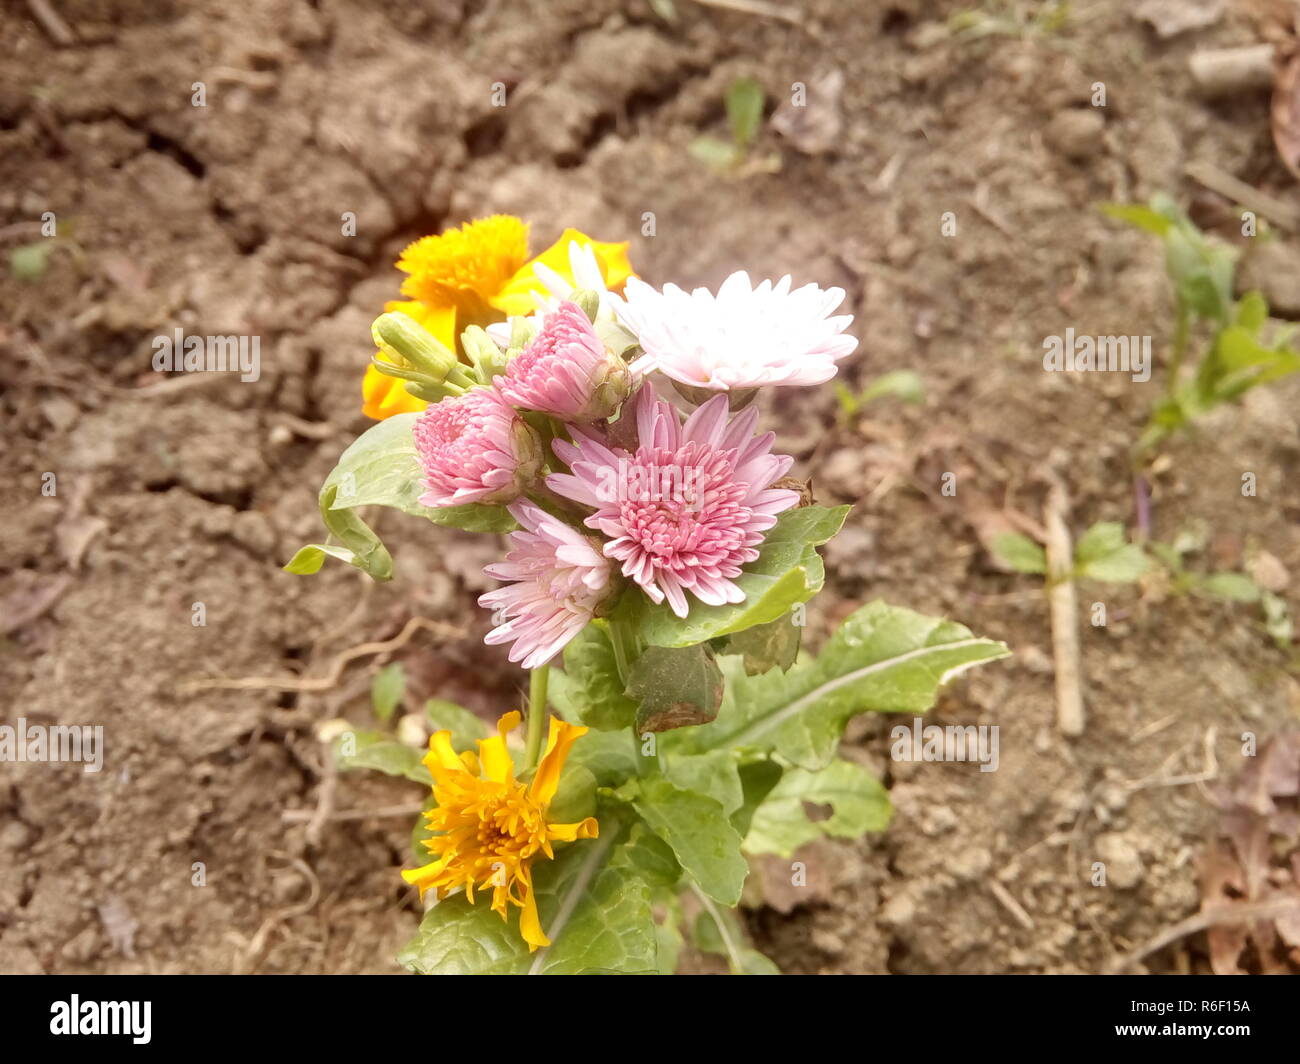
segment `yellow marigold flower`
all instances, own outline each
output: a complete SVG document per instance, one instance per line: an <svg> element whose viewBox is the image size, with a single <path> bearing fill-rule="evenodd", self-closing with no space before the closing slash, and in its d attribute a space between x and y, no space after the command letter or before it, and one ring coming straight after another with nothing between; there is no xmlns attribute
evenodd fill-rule
<svg viewBox="0 0 1300 1064"><path fill-rule="evenodd" d="M569 246L572 241L584 247L590 246L594 253L606 286L610 291L619 290L633 273L627 254L628 242L610 243L595 241L578 230L569 228L565 230L556 242L521 268L491 299L492 306L506 315L529 315L536 310L540 301L548 295L547 290L535 272L534 267L538 262L548 267L570 284L576 283L570 263Z"/></svg>
<svg viewBox="0 0 1300 1064"><path fill-rule="evenodd" d="M440 900L461 887L473 905L475 887L492 889L491 909L508 921L509 904L521 908L520 931L531 952L550 943L541 927L532 882L531 863L541 855L553 859L552 843L595 838L599 829L594 817L570 824L550 823L546 812L559 784L562 769L572 743L589 729L552 718L545 752L530 783L517 781L514 764L506 745L506 735L520 723L521 715L513 711L500 718L497 735L478 742L479 753L455 754L449 730L433 734L424 762L434 778L433 793L437 806L424 814L434 835L424 843L436 860L420 868L403 871L404 880L418 887L421 898L432 888Z"/></svg>
<svg viewBox="0 0 1300 1064"><path fill-rule="evenodd" d="M409 301L390 302L384 309L402 311L423 324L452 351L457 350L457 338L468 325L486 325L512 315L531 315L548 293L532 267L540 261L571 284L575 284L568 252L570 241L592 247L608 290L619 290L633 273L627 254L628 243L599 243L575 229L566 229L559 239L541 254L526 262L528 225L515 216L495 215L414 242L404 250L396 265L409 275L401 287ZM371 365L367 369L363 383L363 413L377 421L407 411L421 412L428 403L407 393L402 380L387 376Z"/></svg>
<svg viewBox="0 0 1300 1064"><path fill-rule="evenodd" d="M402 293L431 307L452 306L461 312L466 324L476 323L479 318L496 319L490 312L491 301L504 285L527 262L528 226L519 218L507 215L495 215L466 223L459 228L417 240L403 251L396 265L409 276L402 286Z"/></svg>

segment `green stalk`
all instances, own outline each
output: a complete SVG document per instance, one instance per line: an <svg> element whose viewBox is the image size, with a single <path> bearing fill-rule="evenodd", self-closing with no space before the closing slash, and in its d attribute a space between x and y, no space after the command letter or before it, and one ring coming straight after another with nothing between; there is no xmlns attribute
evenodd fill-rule
<svg viewBox="0 0 1300 1064"><path fill-rule="evenodd" d="M547 712L547 701L550 665L544 665L530 672L530 687L527 720L525 763L526 770L532 770L538 764Z"/></svg>
<svg viewBox="0 0 1300 1064"><path fill-rule="evenodd" d="M1190 312L1183 300L1179 298L1176 316L1175 330L1173 338L1171 359L1167 370L1166 393L1171 399L1175 394L1188 343L1190 326Z"/></svg>

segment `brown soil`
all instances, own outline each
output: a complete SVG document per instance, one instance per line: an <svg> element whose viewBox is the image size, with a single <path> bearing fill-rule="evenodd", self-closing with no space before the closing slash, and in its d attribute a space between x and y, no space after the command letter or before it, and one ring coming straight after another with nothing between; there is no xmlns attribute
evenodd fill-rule
<svg viewBox="0 0 1300 1064"><path fill-rule="evenodd" d="M358 409L370 319L397 288L391 261L407 239L495 210L529 218L538 249L571 224L604 239L631 239L634 265L649 280L713 285L734 268L846 287L863 343L845 371L850 384L905 367L925 376L924 406L877 402L856 425L838 426L831 389L781 399L772 416L823 499L858 503L828 556L831 579L810 613L814 643L840 615L874 597L953 617L1016 651L947 691L932 719L1001 727L1001 768L890 762L887 719L856 721L845 751L887 779L898 811L889 832L862 843L812 847L807 890L788 888L788 862L764 861L748 922L758 944L788 972L1091 972L1199 908L1198 862L1217 819L1205 787L1176 778L1237 772L1243 731L1266 735L1297 719L1300 687L1253 608L1098 585L1083 588L1083 605L1105 601L1110 624L1083 628L1089 721L1079 741L1056 733L1047 607L1035 580L998 571L975 532L1004 508L1041 517L1043 473L1059 466L1073 496L1075 531L1101 518L1133 522L1128 453L1160 384L1042 372L1044 335L1150 333L1163 360L1172 319L1159 248L1101 218L1094 205L1171 191L1226 238L1238 232L1233 207L1183 178L1186 163L1204 160L1295 203L1296 184L1274 157L1265 95L1209 105L1195 98L1185 63L1191 50L1259 39L1243 6L1210 27L1162 42L1117 0L1085 4L1063 31L957 39L941 31L957 2L802 0L803 26L679 1L670 26L642 0L236 2L201 11L155 0L63 0L55 5L81 42L57 48L18 0L4 0L6 57L0 67L0 231L8 249L37 238L40 213L54 210L69 235L36 283L0 275L4 529L0 545L0 681L6 719L105 726L108 763L97 776L70 764L0 766L0 972L384 972L419 916L400 880L411 816L329 821L314 842L286 812L316 808L325 770L313 726L332 716L366 720L370 658L359 659L325 692L180 689L196 678L318 676L349 646L394 636L413 615L461 625L462 639L415 638L397 654L412 677L412 705L435 694L490 713L514 702L522 677L482 640L478 570L497 545L380 516L399 576L382 587L339 565L306 579L278 569L299 544L319 539L314 493L344 445L367 426ZM1217 415L1172 446L1154 486L1154 535L1167 540L1195 519L1209 523L1206 567L1237 568L1261 549L1298 571L1296 381ZM724 131L721 97L737 75L758 76L774 100L836 68L843 73L844 132L829 153L804 156L765 130L756 154L780 156L780 172L720 177L687 153L694 136ZM192 334L260 334L263 372L256 384L210 374L165 380L151 370L152 339L180 325ZM340 812L419 802L411 784L347 774L334 795ZM1160 970L1201 970L1204 944L1196 937L1149 959ZM1296 243L1283 234L1274 245L1269 285L1296 286ZM492 83L510 86L510 106L491 107ZM1110 868L1109 886L1090 885L1096 860ZM1096 81L1106 83L1107 107L1088 105ZM1240 494L1244 471L1258 476L1258 496ZM356 212L356 236L341 235L342 212ZM196 81L206 82L207 107L190 105ZM957 236L940 234L945 211L956 212Z"/></svg>

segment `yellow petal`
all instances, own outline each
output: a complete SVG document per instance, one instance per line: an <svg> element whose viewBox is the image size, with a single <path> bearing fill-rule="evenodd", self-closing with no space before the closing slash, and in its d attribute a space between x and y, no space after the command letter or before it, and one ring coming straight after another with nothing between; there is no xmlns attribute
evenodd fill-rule
<svg viewBox="0 0 1300 1064"><path fill-rule="evenodd" d="M525 883L521 885L523 895L520 919L520 933L529 946L530 953L541 947L550 946L550 941L542 930L534 892L530 883Z"/></svg>
<svg viewBox="0 0 1300 1064"><path fill-rule="evenodd" d="M498 736L479 741L479 757L485 779L495 782L512 782L514 778L514 767L506 742L507 734L519 725L521 718L519 711L511 711L500 718L498 722Z"/></svg>
<svg viewBox="0 0 1300 1064"><path fill-rule="evenodd" d="M541 806L545 806L555 794L569 749L574 741L588 731L587 727L571 725L552 716L545 754L541 759L529 789L531 797Z"/></svg>
<svg viewBox="0 0 1300 1064"><path fill-rule="evenodd" d="M566 824L547 824L547 834L550 840L555 841L571 842L577 839L589 839L598 837L598 823L595 818L590 817L578 823Z"/></svg>
<svg viewBox="0 0 1300 1064"><path fill-rule="evenodd" d="M466 771L466 766L454 749L451 742L451 733L447 730L440 730L432 735L429 740L429 751L422 760L436 780L452 773L462 773Z"/></svg>
<svg viewBox="0 0 1300 1064"><path fill-rule="evenodd" d="M432 863L415 869L401 871L402 877L409 884L417 886L422 901L428 890L437 886L437 879L443 870L448 858L444 857Z"/></svg>
<svg viewBox="0 0 1300 1064"><path fill-rule="evenodd" d="M569 258L569 243L574 242L593 249L605 283L610 290L618 290L633 273L627 254L628 242L612 243L594 241L576 229L566 229L556 242L521 268L490 301L492 306L508 315L528 315L535 311L540 300L549 294L533 268L540 261L571 284L575 283Z"/></svg>

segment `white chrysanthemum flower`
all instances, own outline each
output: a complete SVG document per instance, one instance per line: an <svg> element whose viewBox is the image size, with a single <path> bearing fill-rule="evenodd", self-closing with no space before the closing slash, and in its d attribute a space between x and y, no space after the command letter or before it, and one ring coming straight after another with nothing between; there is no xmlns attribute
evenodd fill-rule
<svg viewBox="0 0 1300 1064"><path fill-rule="evenodd" d="M646 373L657 370L680 384L717 391L773 386L817 385L828 381L836 374L836 363L857 349L857 339L843 332L853 320L852 315L830 316L846 296L842 288L823 289L812 283L792 291L789 274L774 284L766 279L754 288L746 271L731 274L715 295L703 287L689 292L668 283L661 292L636 279L628 279L624 298L612 297L619 320L636 335L645 354L632 363L633 372Z"/></svg>

